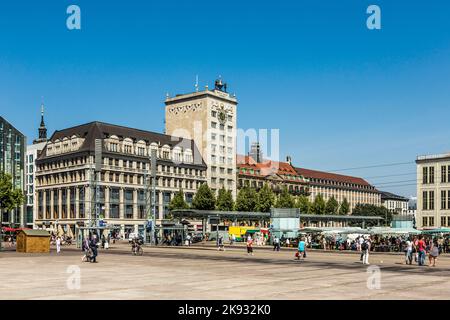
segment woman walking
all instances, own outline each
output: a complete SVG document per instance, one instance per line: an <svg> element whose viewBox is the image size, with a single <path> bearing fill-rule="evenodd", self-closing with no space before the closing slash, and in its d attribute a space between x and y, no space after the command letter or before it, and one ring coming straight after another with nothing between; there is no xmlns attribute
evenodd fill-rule
<svg viewBox="0 0 450 320"><path fill-rule="evenodd" d="M437 256L438 258L439 252L439 248L438 244L436 240L434 240L431 245L429 253L429 266L431 266L435 267ZM431 265L432 263L433 261L433 265Z"/></svg>
<svg viewBox="0 0 450 320"><path fill-rule="evenodd" d="M300 260L302 258L306 258L306 244L304 238L301 238L298 245L297 260Z"/></svg>

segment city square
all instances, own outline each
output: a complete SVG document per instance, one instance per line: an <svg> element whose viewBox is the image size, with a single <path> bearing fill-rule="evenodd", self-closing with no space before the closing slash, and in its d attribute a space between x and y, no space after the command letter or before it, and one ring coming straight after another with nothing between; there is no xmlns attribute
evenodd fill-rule
<svg viewBox="0 0 450 320"><path fill-rule="evenodd" d="M64 247L58 256L53 249L50 254L23 254L7 251L0 256L0 278L5 280L0 283L0 299L47 299L51 300L68 299L112 299L151 299L214 300L218 299L237 300L266 300L281 299L286 300L309 299L317 300L328 299L350 300L371 299L392 299L396 300L423 299L448 299L450 292L450 255L441 255L435 267L405 265L403 254L379 253L370 254L370 266L362 266L357 253L324 252L319 250L309 251L306 260L295 261L293 249L282 248L281 252L274 252L269 248L255 247L255 256L247 256L244 247L234 246L221 253L213 246L173 247L144 247L144 256L132 256L129 245L117 244L107 251L100 251L97 264L81 262L82 252L74 247ZM80 289L70 287L68 283L73 266L80 267ZM368 285L368 279L372 275L368 268L380 269L379 284Z"/></svg>

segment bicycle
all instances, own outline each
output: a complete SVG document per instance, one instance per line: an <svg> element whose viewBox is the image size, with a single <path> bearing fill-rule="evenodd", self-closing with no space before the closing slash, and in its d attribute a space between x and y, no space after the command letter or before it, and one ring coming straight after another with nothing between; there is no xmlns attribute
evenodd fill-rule
<svg viewBox="0 0 450 320"><path fill-rule="evenodd" d="M138 244L132 246L132 254L135 255L141 256L143 255L143 251L142 247Z"/></svg>

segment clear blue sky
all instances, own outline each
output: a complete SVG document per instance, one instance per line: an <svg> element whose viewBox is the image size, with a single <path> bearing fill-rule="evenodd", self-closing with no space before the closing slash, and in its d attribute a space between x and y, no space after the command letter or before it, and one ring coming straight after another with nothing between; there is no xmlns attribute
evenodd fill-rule
<svg viewBox="0 0 450 320"><path fill-rule="evenodd" d="M163 131L164 99L166 92L173 94L192 91L197 73L202 87L221 75L239 100L239 128L279 128L281 137L281 156L292 155L295 165L320 170L331 170L394 163L411 162L404 165L343 171L343 173L365 177L383 189L407 196L415 195L414 183L415 157L419 154L450 151L449 127L450 111L450 2L446 0L414 1L399 0L281 1L142 1L61 0L55 1L3 1L0 5L0 113L28 136L30 141L36 136L41 99L44 95L49 132L90 121L97 120L157 131ZM382 30L372 32L366 28L366 9L369 4L378 4L382 11ZM69 31L66 27L66 8L71 4L80 5L82 17L82 31ZM385 182L396 182L402 186L391 186ZM383 178L370 177L399 174Z"/></svg>

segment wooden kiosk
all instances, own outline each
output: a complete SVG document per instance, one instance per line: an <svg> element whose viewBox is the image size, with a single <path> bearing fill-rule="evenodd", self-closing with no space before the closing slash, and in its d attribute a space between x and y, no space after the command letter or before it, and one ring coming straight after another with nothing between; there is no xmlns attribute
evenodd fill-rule
<svg viewBox="0 0 450 320"><path fill-rule="evenodd" d="M45 230L20 230L17 236L17 242L16 251L24 253L50 253L50 233Z"/></svg>

